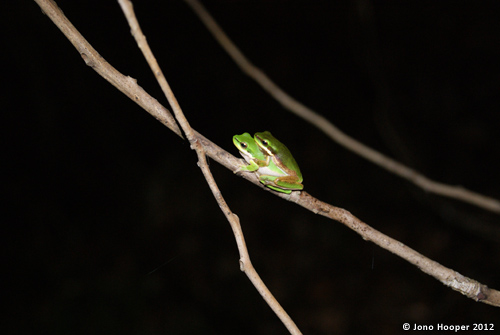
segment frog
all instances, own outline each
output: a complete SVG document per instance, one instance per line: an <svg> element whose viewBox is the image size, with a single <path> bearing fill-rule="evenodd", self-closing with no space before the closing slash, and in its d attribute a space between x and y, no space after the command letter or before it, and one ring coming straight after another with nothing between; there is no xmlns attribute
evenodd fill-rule
<svg viewBox="0 0 500 335"><path fill-rule="evenodd" d="M233 142L248 165L243 165L238 168L235 173L242 171L247 172L255 172L258 176L260 182L272 190L284 193L289 194L293 191L298 191L304 189L302 184L303 178L300 169L288 148L278 140L268 131L256 133L253 137L248 133L233 136Z"/></svg>

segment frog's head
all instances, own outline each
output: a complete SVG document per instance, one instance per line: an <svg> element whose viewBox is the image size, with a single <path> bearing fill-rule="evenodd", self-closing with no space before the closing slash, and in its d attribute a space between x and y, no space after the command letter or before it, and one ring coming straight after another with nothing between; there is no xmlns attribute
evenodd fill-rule
<svg viewBox="0 0 500 335"><path fill-rule="evenodd" d="M259 148L259 147L255 142L252 136L248 133L244 133L240 135L233 135L233 143L238 149L245 160L249 161L255 158L261 160L265 159L264 155Z"/></svg>

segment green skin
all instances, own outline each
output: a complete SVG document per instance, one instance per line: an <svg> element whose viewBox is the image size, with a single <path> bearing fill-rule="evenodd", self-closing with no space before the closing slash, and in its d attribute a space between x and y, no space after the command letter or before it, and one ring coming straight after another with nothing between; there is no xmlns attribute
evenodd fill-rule
<svg viewBox="0 0 500 335"><path fill-rule="evenodd" d="M304 185L300 184L303 180L300 170L295 160L288 149L269 132L256 133L254 137L247 133L233 136L233 142L238 149L248 165L244 165L237 169L235 173L242 171L257 172L260 182L273 190L284 193L289 194L294 190L302 190Z"/></svg>

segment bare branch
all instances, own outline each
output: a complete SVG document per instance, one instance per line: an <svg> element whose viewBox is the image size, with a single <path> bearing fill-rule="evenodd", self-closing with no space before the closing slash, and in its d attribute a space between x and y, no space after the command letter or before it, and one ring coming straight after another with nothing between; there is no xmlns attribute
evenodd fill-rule
<svg viewBox="0 0 500 335"><path fill-rule="evenodd" d="M264 283L251 263L248 251L239 219L231 210L224 199L220 190L208 166L204 149L191 128L175 96L161 70L149 46L136 18L131 0L118 0L123 11L132 30L132 34L156 77L173 110L176 117L192 147L196 151L198 158L198 164L216 200L231 226L235 237L240 256L240 268L248 277L261 295L287 328L291 334L299 335L301 333L297 326L275 298Z"/></svg>
<svg viewBox="0 0 500 335"><path fill-rule="evenodd" d="M78 51L85 62L90 67L119 90L178 135L182 137L180 130L171 114L152 97L144 91L141 87L137 85L137 81L133 78L123 75L107 62L86 40L66 17L57 5L53 0L34 0L40 6L43 11L63 33Z"/></svg>
<svg viewBox="0 0 500 335"><path fill-rule="evenodd" d="M316 213L340 222L356 232L365 240L370 241L408 261L410 263L416 266L425 273L435 278L447 286L476 301L480 301L500 308L500 292L496 290L491 289L475 280L471 279L428 258L400 242L382 233L363 222L349 212L344 209L332 206L316 199L305 192L301 192L300 198L296 202L302 206L311 210L315 210Z"/></svg>

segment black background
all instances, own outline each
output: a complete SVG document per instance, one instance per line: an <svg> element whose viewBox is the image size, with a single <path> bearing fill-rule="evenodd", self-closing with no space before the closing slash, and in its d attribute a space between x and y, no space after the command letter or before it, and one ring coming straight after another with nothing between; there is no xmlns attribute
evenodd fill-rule
<svg viewBox="0 0 500 335"><path fill-rule="evenodd" d="M7 334L287 334L286 330L239 269L237 249L230 228L203 179L189 146L87 67L77 52L33 1L7 1L0 11L2 30L2 142L2 300L10 312L3 313ZM295 98L319 112L351 136L437 180L500 198L499 167L500 9L496 1L213 1L203 2L234 41L252 61ZM500 216L456 201L429 194L346 151L312 126L288 112L244 75L221 49L183 1L136 1L135 8L145 34L193 128L236 156L231 140L233 134L269 130L290 148L303 171L305 190L322 200L347 209L367 223L438 262L491 287L500 290ZM253 263L267 285L305 334L400 334L404 321L421 325L492 323L500 330L498 309L466 298L397 257L360 238L345 227L264 192L211 161L212 170L230 207L241 219ZM106 60L166 105L160 90L134 42L117 1L57 1L69 19Z"/></svg>

